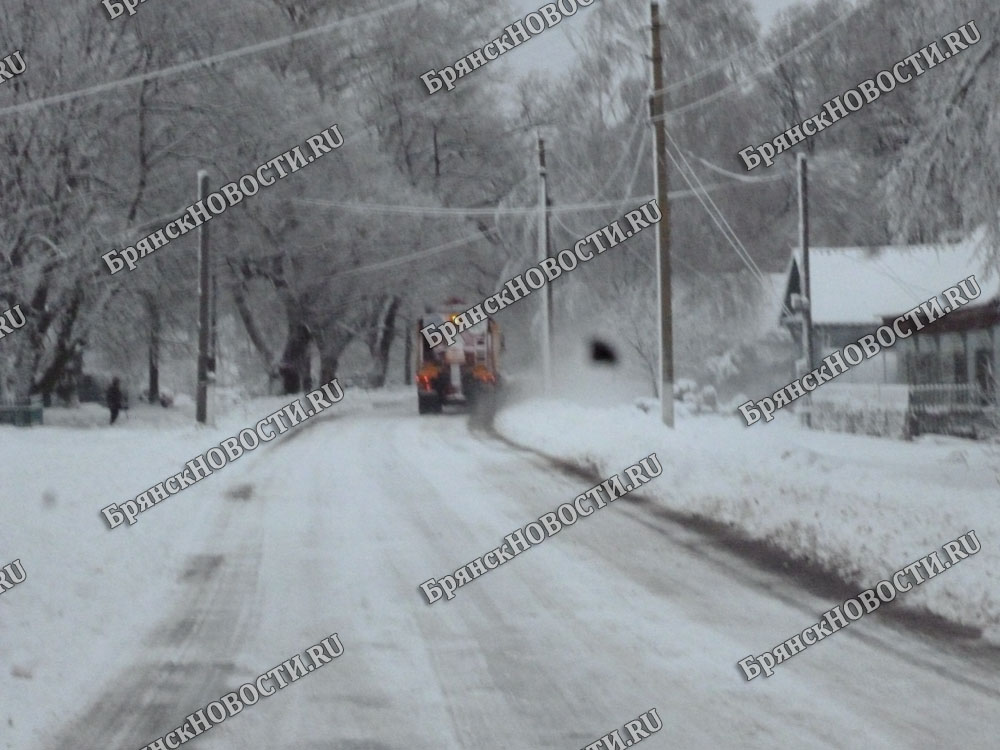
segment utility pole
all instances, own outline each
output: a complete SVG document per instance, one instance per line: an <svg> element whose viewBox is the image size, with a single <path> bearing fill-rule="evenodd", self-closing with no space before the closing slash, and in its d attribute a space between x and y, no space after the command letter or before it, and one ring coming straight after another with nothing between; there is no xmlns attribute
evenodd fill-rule
<svg viewBox="0 0 1000 750"><path fill-rule="evenodd" d="M211 292L210 283L209 244L208 223L204 222L199 227L199 335L198 344L196 420L203 425L207 420L207 405L210 335L210 302ZM199 199L203 201L208 197L208 172L200 169L197 174Z"/></svg>
<svg viewBox="0 0 1000 750"><path fill-rule="evenodd" d="M807 161L805 153L797 154L798 185L799 233L801 260L800 277L802 333L804 362L803 374L812 370L814 357L812 334L811 296L809 245L808 178ZM804 418L805 426L811 426L811 414L807 408Z"/></svg>
<svg viewBox="0 0 1000 750"><path fill-rule="evenodd" d="M413 340L413 333L412 326L408 326L404 331L403 341L404 339L404 376L403 381L405 385L412 385L412 370L414 363Z"/></svg>
<svg viewBox="0 0 1000 750"><path fill-rule="evenodd" d="M210 270L211 276L210 327L209 361L208 372L214 375L218 370L219 361L218 340L218 326L217 311L218 291L217 274L214 268Z"/></svg>
<svg viewBox="0 0 1000 750"><path fill-rule="evenodd" d="M221 357L218 345L218 319L217 315L218 293L218 276L216 270L213 266L210 270L211 295L210 300L210 331L209 354L207 371L208 385L211 391L207 400L208 406L208 411L212 416L212 425L218 413L217 404L217 376L221 363Z"/></svg>
<svg viewBox="0 0 1000 750"><path fill-rule="evenodd" d="M673 385L674 381L670 228L668 188L665 99L661 47L661 28L658 2L651 3L653 91L650 101L650 112L654 127L654 158L655 190L662 217L657 229L657 253L660 353L660 389L662 420L667 427L674 427Z"/></svg>
<svg viewBox="0 0 1000 750"><path fill-rule="evenodd" d="M539 184L538 261L542 261L549 257L549 226L547 180L544 140L538 136ZM546 284L541 287L542 301L542 335L541 340L543 377L545 393L549 393L551 388L552 332L552 303L550 285Z"/></svg>

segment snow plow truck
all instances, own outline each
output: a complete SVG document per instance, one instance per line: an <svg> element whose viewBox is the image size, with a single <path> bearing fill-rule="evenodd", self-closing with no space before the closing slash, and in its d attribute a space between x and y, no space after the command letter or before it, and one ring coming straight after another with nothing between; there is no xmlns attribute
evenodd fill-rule
<svg viewBox="0 0 1000 750"><path fill-rule="evenodd" d="M500 328L494 320L488 318L457 334L453 345L443 343L432 349L419 330L429 325L437 326L447 321L452 322L469 307L459 300L453 299L438 308L429 308L416 324L415 333L417 340L415 369L419 414L440 413L446 404L475 406L485 401L491 401L500 383L499 362L503 344Z"/></svg>

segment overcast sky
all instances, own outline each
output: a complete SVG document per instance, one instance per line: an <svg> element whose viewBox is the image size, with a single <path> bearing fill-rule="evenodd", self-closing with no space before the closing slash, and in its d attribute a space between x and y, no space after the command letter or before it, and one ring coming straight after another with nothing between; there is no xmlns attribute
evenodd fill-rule
<svg viewBox="0 0 1000 750"><path fill-rule="evenodd" d="M769 23L771 18L777 11L796 3L800 0L751 0L756 7L758 14L765 26Z"/></svg>

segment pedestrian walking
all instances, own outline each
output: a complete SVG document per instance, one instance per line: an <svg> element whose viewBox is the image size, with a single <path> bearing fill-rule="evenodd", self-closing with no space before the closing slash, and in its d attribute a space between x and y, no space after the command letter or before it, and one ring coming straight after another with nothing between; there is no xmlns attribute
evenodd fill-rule
<svg viewBox="0 0 1000 750"><path fill-rule="evenodd" d="M118 377L114 377L111 384L106 391L106 402L110 412L110 424L114 424L122 407L123 401L123 393L121 389L120 380Z"/></svg>

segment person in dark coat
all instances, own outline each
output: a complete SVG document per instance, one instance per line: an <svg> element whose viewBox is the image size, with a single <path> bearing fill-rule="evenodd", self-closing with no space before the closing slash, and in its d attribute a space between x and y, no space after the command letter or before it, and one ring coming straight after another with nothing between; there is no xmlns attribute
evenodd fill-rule
<svg viewBox="0 0 1000 750"><path fill-rule="evenodd" d="M106 392L106 399L107 405L110 411L110 424L114 424L122 407L123 401L123 393L121 389L119 377L115 377Z"/></svg>

